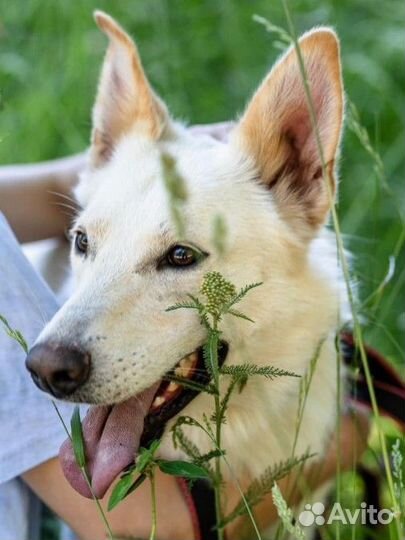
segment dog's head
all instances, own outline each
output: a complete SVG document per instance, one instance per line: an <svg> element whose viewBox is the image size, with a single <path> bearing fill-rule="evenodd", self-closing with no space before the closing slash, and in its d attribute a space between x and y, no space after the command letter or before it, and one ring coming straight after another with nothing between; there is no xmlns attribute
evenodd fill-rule
<svg viewBox="0 0 405 540"><path fill-rule="evenodd" d="M305 263L310 244L324 225L335 189L334 168L340 138L343 104L338 41L332 30L320 28L305 34L299 41L301 59L293 47L284 54L264 80L225 141L190 130L171 119L166 107L148 83L134 42L114 20L102 12L96 12L96 22L110 39L93 114L93 132L88 166L75 192L82 209L72 229L72 264L76 282L75 293L42 331L26 362L38 386L59 398L102 405L86 419L89 455L103 452L104 468L107 459L111 471L97 482L97 460L92 464L93 488L102 495L116 474L131 461L144 427L143 418L161 418L161 425L180 410L193 396L175 385L161 384L162 378L173 369L182 376L195 377L202 372L201 351L206 335L197 315L187 310L167 312L169 306L185 298L187 293L197 294L205 272L218 269L238 287L261 280L266 294L252 292L243 309L257 321L254 329L224 320L222 359L260 330L262 314L266 313L266 324L288 318L293 306L286 300L298 291L296 275ZM219 253L212 238L218 215L226 226L225 253ZM167 187L171 179L181 185L181 200ZM119 440L117 453L111 448ZM86 494L87 488L79 484L79 489ZM305 85L301 67L305 65ZM122 435L124 423L127 435Z"/></svg>

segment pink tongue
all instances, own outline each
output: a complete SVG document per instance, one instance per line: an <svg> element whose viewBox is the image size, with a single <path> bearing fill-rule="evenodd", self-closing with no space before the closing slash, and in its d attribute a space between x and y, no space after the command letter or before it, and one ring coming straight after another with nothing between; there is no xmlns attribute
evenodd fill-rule
<svg viewBox="0 0 405 540"><path fill-rule="evenodd" d="M82 424L86 455L87 471L90 476L93 491L97 498L102 498L118 474L135 459L144 425L144 419L160 384L157 383L150 388L138 395L112 407L102 406L91 406ZM69 439L61 445L59 457L64 474L73 488L85 497L91 498L92 495L80 469L76 464L71 443Z"/></svg>

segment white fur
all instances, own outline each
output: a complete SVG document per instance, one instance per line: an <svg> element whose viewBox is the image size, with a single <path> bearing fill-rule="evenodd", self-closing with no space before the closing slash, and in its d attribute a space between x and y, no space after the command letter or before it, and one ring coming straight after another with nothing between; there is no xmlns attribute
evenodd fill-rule
<svg viewBox="0 0 405 540"><path fill-rule="evenodd" d="M121 136L110 160L101 167L88 169L82 176L76 195L84 208L76 223L87 230L91 247L87 259L71 254L76 283L75 292L44 330L38 342L49 340L77 344L91 353L92 369L89 381L72 396L72 400L94 403L114 403L127 399L155 383L185 355L193 351L204 342L205 332L196 314L187 310L165 312L167 307L185 298L187 293L198 295L203 275L210 270L218 270L238 287L262 280L263 285L249 293L239 308L254 320L254 324L227 316L223 322L223 337L230 345L227 364L251 363L275 366L304 375L319 344L323 343L307 401L296 452L301 453L308 449L321 454L334 426L336 410L336 368L335 335L341 321L344 299L333 236L326 231L317 232L310 242L285 220L270 190L256 180L257 172L248 156L243 155L235 139L228 144L193 134L178 124L171 124L169 135L155 142L134 131ZM256 475L269 465L288 457L291 452L297 417L299 379L284 377L271 381L261 378L250 379L242 393L233 394L223 430L223 445L234 470L249 470ZM156 269L156 262L177 239L171 220L168 196L164 186L160 158L162 151L170 154L186 184L188 195L184 208L187 241L210 254L199 266L184 270ZM224 255L217 254L212 243L212 224L217 215L222 215L227 227L226 250ZM200 395L180 413L199 419L213 410L212 396ZM187 428L187 435L204 451L212 447L207 437L196 428ZM161 453L167 456L176 456L169 431L173 421L167 427Z"/></svg>
<svg viewBox="0 0 405 540"><path fill-rule="evenodd" d="M227 361L231 365L248 361L260 365L272 365L304 375L321 339L325 339L307 402L297 453L309 449L319 453L333 425L335 416L336 374L334 339L340 315L340 282L333 237L323 232L307 249L281 220L267 190L255 182L233 148L211 140L208 148L200 149L199 138L182 132L177 142L153 144L128 137L120 143L110 163L100 171L84 173L77 195L85 209L77 221L88 230L90 242L98 244L94 261L71 256L77 284L73 295L44 330L38 341L50 339L79 344L92 352L92 372L89 382L73 396L74 400L101 403L121 401L143 390L162 377L182 357L202 344L205 335L196 315L185 310L166 312L168 306L185 298L186 293L198 294L202 276L208 271L218 269L238 287L259 280L264 285L248 294L240 308L255 320L255 324L225 317L223 327L224 337L231 345ZM298 378L281 378L274 381L258 378L249 381L244 391L232 399L223 438L229 461L235 466L253 468L256 473L272 462L285 458L292 444L298 405ZM160 146L175 158L180 174L187 180L188 198L185 209L188 240L211 254L195 269L156 271L154 261L177 239L173 229L156 146ZM211 240L213 219L217 215L223 216L229 230L225 256L216 255ZM212 397L200 394L182 413L198 418L212 410ZM198 430L189 428L193 438L201 448L208 448L209 442ZM168 436L163 452L174 455ZM162 237L162 222L168 225L168 232Z"/></svg>

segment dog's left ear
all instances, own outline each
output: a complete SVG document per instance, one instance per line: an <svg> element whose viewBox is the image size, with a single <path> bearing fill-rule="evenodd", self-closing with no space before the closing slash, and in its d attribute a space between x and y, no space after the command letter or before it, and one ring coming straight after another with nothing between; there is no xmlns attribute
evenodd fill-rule
<svg viewBox="0 0 405 540"><path fill-rule="evenodd" d="M93 110L93 127L90 159L92 167L97 167L109 160L115 146L122 136L130 132L136 132L156 141L159 138L167 124L168 116L166 107L153 91L145 75L135 43L113 18L101 11L96 11L94 15L97 25L109 37L109 44L102 70L95 104Z"/></svg>
<svg viewBox="0 0 405 540"><path fill-rule="evenodd" d="M319 226L324 223L330 206L330 194L322 174L322 162L319 151L317 135L313 127L298 56L295 48L290 48L276 64L254 95L233 135L236 143L245 155L253 159L261 181L268 185L272 192L282 216L300 228L302 234L311 237ZM334 170L341 133L343 113L343 96L338 41L334 32L326 27L306 33L298 42L311 95L324 159L332 195L335 191Z"/></svg>

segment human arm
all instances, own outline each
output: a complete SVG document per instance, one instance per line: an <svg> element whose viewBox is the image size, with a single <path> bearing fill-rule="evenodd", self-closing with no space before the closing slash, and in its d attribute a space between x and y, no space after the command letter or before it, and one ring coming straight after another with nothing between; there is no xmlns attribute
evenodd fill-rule
<svg viewBox="0 0 405 540"><path fill-rule="evenodd" d="M72 205L72 189L76 182L79 173L86 165L86 151L68 157L34 164L8 165L0 167L0 212L3 212L17 237L21 243L45 239L51 237L62 236L69 225L69 212L63 211L63 205ZM198 135L206 135L222 140L226 139L232 126L232 122L223 122L215 124L203 125L190 127L190 131Z"/></svg>
<svg viewBox="0 0 405 540"><path fill-rule="evenodd" d="M23 477L33 491L74 529L82 540L103 540L105 536L105 529L97 512L94 502L83 498L72 489L64 477L57 459L55 458L25 473ZM342 418L340 438L335 436L323 462L305 471L304 478L305 484L312 489L319 487L333 478L336 471L338 453L340 448L342 470L351 469L360 458L366 446L368 427L368 416L358 411L355 415L347 414ZM158 472L156 478L156 484L158 516L158 540L192 540L193 532L191 518L183 497L174 478ZM151 511L149 484L145 483L107 515L112 530L118 537L129 536L147 539L150 531ZM277 520L277 512L272 502L270 493L254 509L255 520L261 530L265 530ZM240 540L251 537L252 525L248 517L244 516L231 523L227 529L227 539ZM290 507L298 504L302 497L300 490L296 486L296 476L292 473L278 483ZM227 503L226 514L239 502L240 494L235 483L230 482L226 485L224 499ZM242 489L246 488L251 479L241 478ZM110 490L100 504L106 509Z"/></svg>
<svg viewBox="0 0 405 540"><path fill-rule="evenodd" d="M72 188L76 182L77 176L85 164L85 153L81 153L69 157L35 164L11 165L0 167L0 211L3 212L20 242L28 242L63 235L69 223L67 213L61 210L62 206L56 203L71 204L65 197L70 197Z"/></svg>

